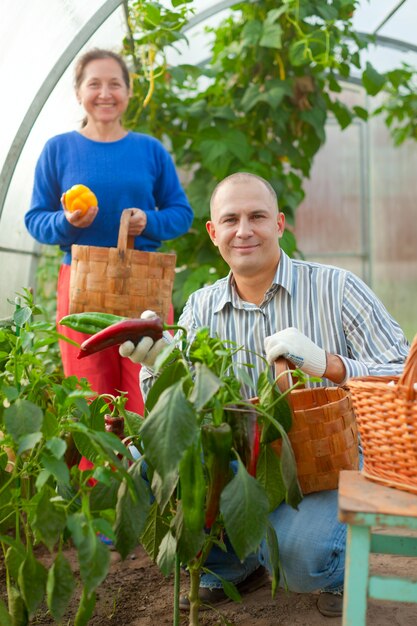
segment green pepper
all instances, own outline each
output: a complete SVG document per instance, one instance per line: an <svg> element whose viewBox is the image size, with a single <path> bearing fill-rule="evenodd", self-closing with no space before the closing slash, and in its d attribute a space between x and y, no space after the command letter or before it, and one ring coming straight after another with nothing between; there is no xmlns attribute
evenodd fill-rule
<svg viewBox="0 0 417 626"><path fill-rule="evenodd" d="M192 531L197 531L202 529L204 525L204 517L205 483L200 447L195 444L185 451L179 466L180 486L180 495L184 519L186 526Z"/></svg>
<svg viewBox="0 0 417 626"><path fill-rule="evenodd" d="M82 333L92 335L107 327L125 319L120 316L106 313L94 312L82 312L84 313L71 314L64 317L58 322L60 324Z"/></svg>
<svg viewBox="0 0 417 626"><path fill-rule="evenodd" d="M233 446L248 471L252 476L256 476L257 436L257 415L256 410L244 405L239 406L238 404L225 407L224 412L225 421L231 426L233 437Z"/></svg>
<svg viewBox="0 0 417 626"><path fill-rule="evenodd" d="M206 528L211 528L217 518L219 511L221 493L231 477L230 463L233 438L232 431L230 425L226 423L222 423L221 425L217 426L210 424L205 424L201 428L202 441L205 465L207 470L208 478L208 489L206 499L206 507L205 524Z"/></svg>

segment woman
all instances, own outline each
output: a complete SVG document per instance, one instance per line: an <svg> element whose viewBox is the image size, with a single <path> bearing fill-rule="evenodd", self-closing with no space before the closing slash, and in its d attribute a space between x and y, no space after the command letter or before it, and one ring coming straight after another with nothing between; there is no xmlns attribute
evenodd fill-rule
<svg viewBox="0 0 417 626"><path fill-rule="evenodd" d="M75 93L85 112L82 129L54 136L46 144L37 162L31 206L25 217L26 227L35 239L44 244L59 245L64 255L58 278L57 301L57 322L69 312L69 285L72 244L116 247L121 214L124 209L131 209L129 235L135 236L135 249L156 251L164 240L170 240L187 232L192 222L193 213L180 183L171 157L160 142L149 136L128 131L123 127L122 117L127 107L131 93L129 72L123 59L112 51L93 49L79 58L75 70ZM78 350L66 341L61 341L60 345L65 376L74 375L87 378L95 392L117 394L118 390L128 392L127 409L143 414L143 402L138 391L138 376L140 367L120 357L117 348L80 360L76 358ZM83 184L90 188L98 198L98 206L90 207L84 215L80 210L71 213L65 209L65 192L76 184ZM59 325L59 331L80 344L87 336Z"/></svg>

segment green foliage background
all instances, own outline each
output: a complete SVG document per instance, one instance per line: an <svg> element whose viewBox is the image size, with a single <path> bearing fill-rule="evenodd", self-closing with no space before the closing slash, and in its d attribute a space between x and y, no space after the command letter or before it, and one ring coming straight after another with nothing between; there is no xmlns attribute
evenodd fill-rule
<svg viewBox="0 0 417 626"><path fill-rule="evenodd" d="M366 121L371 113L360 107L349 108L340 100L343 84L355 70L360 73L363 87L371 97L385 91L384 104L377 109L376 114L383 114L396 144L417 136L415 79L416 71L406 65L382 75L369 63L361 70L360 53L372 43L372 39L361 36L353 30L352 17L359 2L355 0L267 0L236 4L230 17L218 28L207 33L213 41L208 61L200 65L169 65L166 56L169 48L185 37L184 30L193 13L193 0L173 0L171 10L156 2L134 0L129 3L130 35L124 42L124 52L135 68L132 99L124 123L132 130L149 133L164 141L170 150L178 167L187 177L186 190L195 213L194 225L187 235L166 244L165 249L176 249L180 270L177 276L174 293L174 306L180 311L187 296L197 288L224 275L227 268L206 234L205 223L209 215L209 198L216 184L227 175L239 171L253 172L269 180L277 192L281 210L285 212L289 226L281 243L290 255L301 255L291 231L295 213L304 196L303 182L310 174L315 155L326 140L326 122L329 115L333 114L342 130L356 118Z"/></svg>

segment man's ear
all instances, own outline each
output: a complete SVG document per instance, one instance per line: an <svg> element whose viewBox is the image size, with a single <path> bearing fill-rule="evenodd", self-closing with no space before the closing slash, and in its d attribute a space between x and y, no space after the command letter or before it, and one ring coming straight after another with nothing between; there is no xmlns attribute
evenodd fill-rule
<svg viewBox="0 0 417 626"><path fill-rule="evenodd" d="M217 245L216 240L215 227L213 222L211 221L207 221L206 224L206 229L209 235L211 240L216 247Z"/></svg>
<svg viewBox="0 0 417 626"><path fill-rule="evenodd" d="M281 212L279 212L277 218L277 222L279 233L279 237L280 239L283 235L285 228L285 214Z"/></svg>

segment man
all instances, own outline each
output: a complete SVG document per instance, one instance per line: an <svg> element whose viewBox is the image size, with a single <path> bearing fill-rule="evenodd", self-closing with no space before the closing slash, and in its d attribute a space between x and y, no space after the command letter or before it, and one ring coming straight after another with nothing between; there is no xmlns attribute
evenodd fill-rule
<svg viewBox="0 0 417 626"><path fill-rule="evenodd" d="M323 377L323 385L342 384L351 376L399 374L402 370L409 346L399 326L369 288L350 272L338 268L291 259L280 249L279 240L284 232L285 216L279 211L275 192L266 180L252 174L240 173L228 177L217 186L211 198L211 218L206 225L209 236L232 271L228 276L191 294L179 321L192 335L198 327L207 326L211 335L234 341L247 349L235 358L253 365L252 375L255 380L264 367L259 353L263 353L271 365L281 355L310 376ZM326 616L341 616L346 527L337 520L337 490L306 495L296 511L283 502L269 517L279 538L281 563L289 589L298 592L320 591L317 609ZM241 593L255 589L264 581L264 568L269 566L267 544L263 542L258 553L241 563L234 554L213 550L206 564L207 568L235 583ZM141 371L141 382L144 389L151 384L152 365L164 344L164 339L154 344L150 338L143 338L136 347L129 341L120 347L121 354L150 367ZM217 577L206 573L202 575L200 593L205 603L219 604L226 600Z"/></svg>

